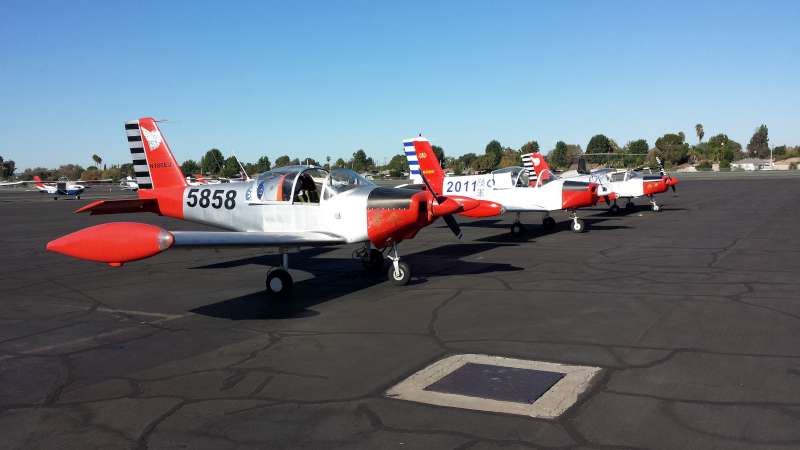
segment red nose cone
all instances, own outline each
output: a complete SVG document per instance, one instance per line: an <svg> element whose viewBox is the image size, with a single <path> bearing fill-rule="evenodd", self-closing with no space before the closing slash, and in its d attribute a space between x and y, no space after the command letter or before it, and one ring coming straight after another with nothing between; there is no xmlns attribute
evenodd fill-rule
<svg viewBox="0 0 800 450"><path fill-rule="evenodd" d="M173 236L167 231L155 226L146 224L126 222L99 224L61 237L48 243L46 249L52 252L59 253L80 259L108 263L117 267L123 263L150 257L167 249L173 244Z"/></svg>

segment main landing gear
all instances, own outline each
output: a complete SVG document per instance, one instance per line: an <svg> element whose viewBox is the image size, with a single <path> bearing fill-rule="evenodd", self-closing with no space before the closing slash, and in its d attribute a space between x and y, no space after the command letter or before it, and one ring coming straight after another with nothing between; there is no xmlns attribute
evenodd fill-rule
<svg viewBox="0 0 800 450"><path fill-rule="evenodd" d="M609 211L610 213L615 215L619 213L621 210L616 201L615 199L614 202L609 208Z"/></svg>
<svg viewBox="0 0 800 450"><path fill-rule="evenodd" d="M524 234L526 230L524 226L520 220L520 214L518 211L515 216L515 220L511 226L510 231L513 236L520 236Z"/></svg>
<svg viewBox="0 0 800 450"><path fill-rule="evenodd" d="M655 212L659 212L661 209L657 203L656 202L654 196L650 195L652 196L649 196L650 202L652 206L652 210Z"/></svg>
<svg viewBox="0 0 800 450"><path fill-rule="evenodd" d="M571 228L573 232L577 233L581 233L585 231L585 222L578 217L577 213L573 210L568 212L572 221Z"/></svg>
<svg viewBox="0 0 800 450"><path fill-rule="evenodd" d="M387 273L387 278L394 284L400 286L408 284L411 277L411 270L409 265L400 261L397 244L393 243L389 249L388 254L384 255L382 251L372 248L368 244L363 248L358 249L354 251L353 256L361 260L362 264L369 273L377 274L383 271L385 266L384 261L387 258L390 262Z"/></svg>
<svg viewBox="0 0 800 450"><path fill-rule="evenodd" d="M283 299L289 296L293 287L293 279L288 271L289 265L289 255L283 252L282 257L282 266L278 268L274 268L268 271L266 278L266 289L267 293L271 298L278 299Z"/></svg>

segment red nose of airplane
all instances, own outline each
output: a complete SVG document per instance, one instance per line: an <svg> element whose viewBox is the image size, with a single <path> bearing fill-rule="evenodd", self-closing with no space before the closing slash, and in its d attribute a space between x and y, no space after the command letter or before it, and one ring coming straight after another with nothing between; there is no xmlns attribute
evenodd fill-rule
<svg viewBox="0 0 800 450"><path fill-rule="evenodd" d="M467 204L470 210L479 205L477 201L469 199L464 199L463 203L462 203L450 198L445 197L439 199L439 202L433 201L431 208L433 218L452 214L463 208L463 204Z"/></svg>
<svg viewBox="0 0 800 450"><path fill-rule="evenodd" d="M153 256L171 247L174 238L169 232L153 225L129 222L117 222L92 226L69 234L49 242L45 248L49 251L62 254L80 259L108 263L117 267L123 263L137 260Z"/></svg>

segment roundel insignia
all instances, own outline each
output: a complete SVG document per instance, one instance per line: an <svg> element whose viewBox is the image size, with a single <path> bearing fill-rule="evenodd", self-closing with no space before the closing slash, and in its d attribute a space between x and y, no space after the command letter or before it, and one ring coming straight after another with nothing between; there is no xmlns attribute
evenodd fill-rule
<svg viewBox="0 0 800 450"><path fill-rule="evenodd" d="M260 182L258 185L257 190L257 195L259 199L261 199L264 193L264 182Z"/></svg>

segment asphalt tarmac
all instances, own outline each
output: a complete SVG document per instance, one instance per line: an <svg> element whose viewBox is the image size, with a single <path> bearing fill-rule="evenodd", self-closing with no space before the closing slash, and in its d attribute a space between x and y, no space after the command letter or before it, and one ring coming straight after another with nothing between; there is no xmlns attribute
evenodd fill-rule
<svg viewBox="0 0 800 450"><path fill-rule="evenodd" d="M141 221L175 229L202 228L153 215L87 216L70 212L97 195L122 195L95 190L77 201L20 192L0 192L0 448L153 449L303 448L502 449L537 448L800 449L800 183L798 179L750 178L681 182L677 195L660 195L663 211L655 214L642 205L635 213L611 217L600 208L581 212L590 226L586 234L571 233L562 214L558 231L544 234L536 214L524 214L530 233L522 239L509 236L511 218L461 221L465 238L460 242L439 222L399 248L415 274L410 286L395 288L382 277L369 278L351 257L352 247L307 251L291 257L296 297L293 305L276 305L261 298L265 271L279 259L253 250L176 250L117 269L44 252L46 241L79 228L112 220ZM457 353L474 353L602 367L601 377L571 410L552 420L424 405L385 397L386 390L436 360Z"/></svg>

